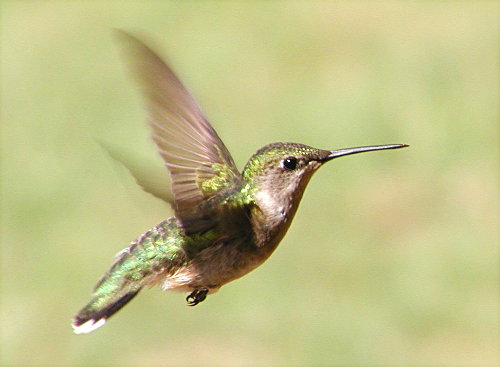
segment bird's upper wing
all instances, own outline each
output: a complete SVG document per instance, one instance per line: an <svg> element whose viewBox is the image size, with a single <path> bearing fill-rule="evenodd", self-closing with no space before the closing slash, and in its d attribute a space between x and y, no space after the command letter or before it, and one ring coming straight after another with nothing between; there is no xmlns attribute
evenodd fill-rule
<svg viewBox="0 0 500 367"><path fill-rule="evenodd" d="M145 96L149 115L149 123L152 129L152 137L171 176L176 213L183 225L196 227L196 218L206 216L200 204L224 189L241 182L241 175L238 171L230 154L217 134L205 117L197 103L165 62L147 46L135 37L120 31L120 36L126 43L132 70L137 78Z"/></svg>

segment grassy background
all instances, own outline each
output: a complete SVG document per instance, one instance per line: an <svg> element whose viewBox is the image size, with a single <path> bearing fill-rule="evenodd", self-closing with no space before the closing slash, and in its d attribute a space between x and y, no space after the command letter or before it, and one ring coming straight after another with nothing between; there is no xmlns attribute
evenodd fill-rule
<svg viewBox="0 0 500 367"><path fill-rule="evenodd" d="M1 365L10 366L374 366L493 366L499 363L497 187L498 161L498 3L492 2L193 2L59 2L3 1L1 8L2 256ZM166 294L157 289L144 292L100 330L84 337L72 334L70 319L88 299L93 285L110 264L112 256L142 232L171 214L168 208L139 189L96 143L95 138L104 139L150 159L157 159L146 128L140 98L125 70L111 31L114 27L145 33L169 59L202 106L241 167L258 147L273 141L295 141L327 149L373 144L408 143L411 149L343 158L322 169L312 180L289 233L271 260L249 275L227 286L197 308L187 308L181 294Z"/></svg>

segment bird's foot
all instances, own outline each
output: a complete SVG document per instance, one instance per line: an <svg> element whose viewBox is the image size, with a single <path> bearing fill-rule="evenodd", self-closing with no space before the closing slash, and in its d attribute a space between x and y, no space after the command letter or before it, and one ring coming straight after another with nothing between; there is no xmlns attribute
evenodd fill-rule
<svg viewBox="0 0 500 367"><path fill-rule="evenodd" d="M203 288L195 290L186 297L187 305L190 306L194 306L201 302L206 298L209 291L207 288Z"/></svg>

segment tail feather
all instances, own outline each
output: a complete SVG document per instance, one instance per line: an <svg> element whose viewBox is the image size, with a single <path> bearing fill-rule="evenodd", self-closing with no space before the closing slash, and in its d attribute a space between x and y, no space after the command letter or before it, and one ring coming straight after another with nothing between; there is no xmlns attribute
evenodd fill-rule
<svg viewBox="0 0 500 367"><path fill-rule="evenodd" d="M177 228L174 220L166 220L141 236L128 247L119 253L111 267L98 282L93 291L92 299L77 315L73 320L72 325L76 334L88 333L103 325L107 319L119 310L134 297L145 285L152 285L161 273L174 269L181 261L185 261L184 250L168 243L167 239L171 230Z"/></svg>
<svg viewBox="0 0 500 367"><path fill-rule="evenodd" d="M89 333L105 324L106 320L119 310L132 299L137 295L140 290L140 287L139 289L129 292L110 303L106 302L103 306L102 304L105 300L98 296L89 302L78 314L73 320L72 326L76 334L82 334Z"/></svg>

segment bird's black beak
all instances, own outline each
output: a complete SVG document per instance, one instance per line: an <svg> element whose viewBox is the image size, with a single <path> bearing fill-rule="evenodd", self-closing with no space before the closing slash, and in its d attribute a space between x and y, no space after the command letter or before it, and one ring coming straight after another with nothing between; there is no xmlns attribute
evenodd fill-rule
<svg viewBox="0 0 500 367"><path fill-rule="evenodd" d="M397 149L407 147L409 146L405 144L392 144L390 145L385 145L369 146L349 148L342 149L330 151L330 154L324 158L318 161L324 162L340 157L348 155L371 151L391 149Z"/></svg>

